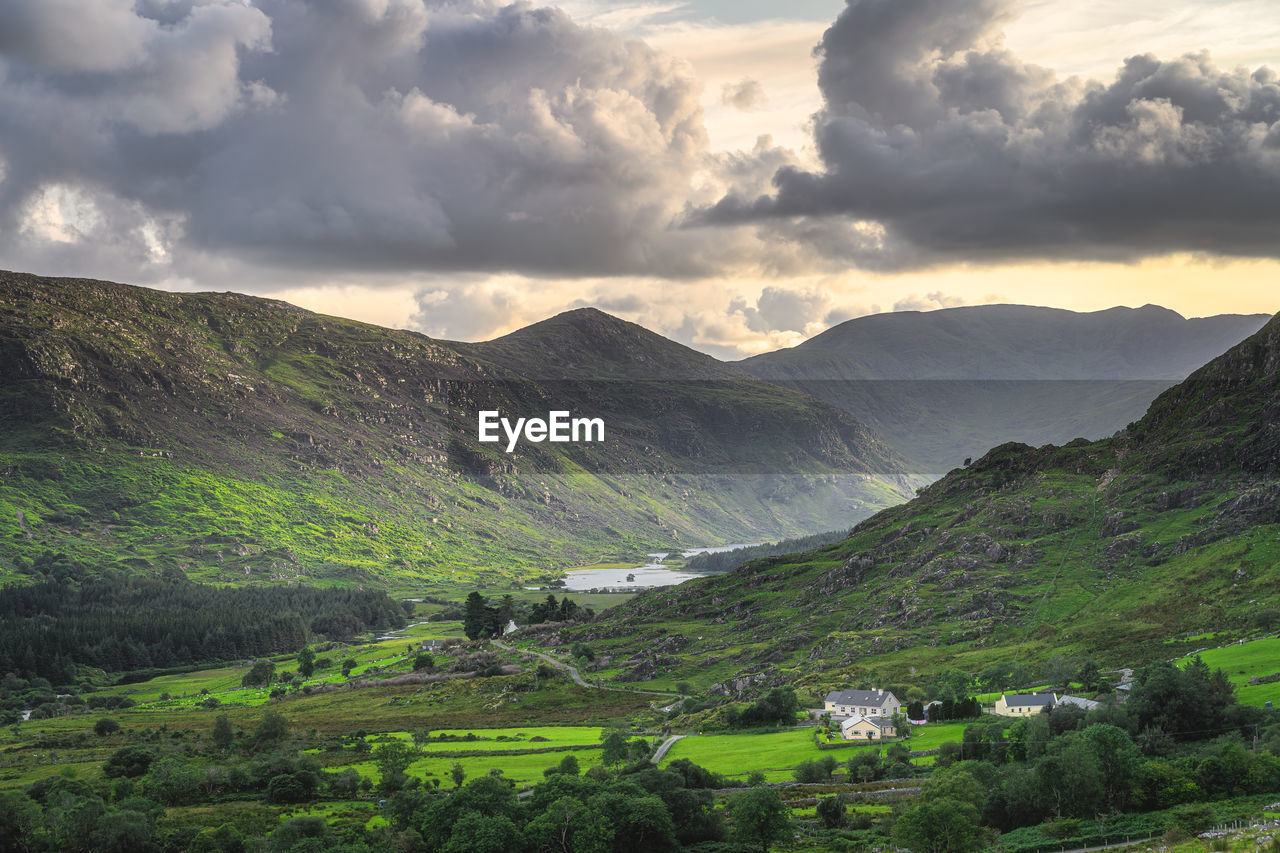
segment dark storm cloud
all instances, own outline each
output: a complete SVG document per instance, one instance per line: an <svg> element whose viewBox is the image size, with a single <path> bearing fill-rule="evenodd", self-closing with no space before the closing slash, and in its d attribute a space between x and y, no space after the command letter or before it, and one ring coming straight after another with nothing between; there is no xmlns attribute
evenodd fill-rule
<svg viewBox="0 0 1280 853"><path fill-rule="evenodd" d="M821 252L872 267L902 267L945 260L1011 257L1125 258L1177 250L1280 257L1280 86L1275 72L1217 69L1206 52L1163 61L1149 54L1130 57L1109 84L1059 79L1050 71L1024 62L1003 48L999 26L1012 9L1010 0L850 0L817 49L825 108L815 116L815 134L825 169L816 173L785 166L774 172L772 192L757 196L741 191L725 198L703 216L704 223L767 221L792 234L817 222L858 221L874 237L841 246L818 229L813 245Z"/></svg>
<svg viewBox="0 0 1280 853"><path fill-rule="evenodd" d="M128 0L7 0L0 7L0 249L11 264L53 256L125 267L164 250L280 267L410 270L514 270L553 274L698 274L716 267L707 237L668 227L690 197L690 179L708 157L696 83L684 64L606 32L581 27L557 10L474 0L422 0L135 2ZM97 223L90 239L72 239L80 222L66 223L68 205L94 211Z"/></svg>

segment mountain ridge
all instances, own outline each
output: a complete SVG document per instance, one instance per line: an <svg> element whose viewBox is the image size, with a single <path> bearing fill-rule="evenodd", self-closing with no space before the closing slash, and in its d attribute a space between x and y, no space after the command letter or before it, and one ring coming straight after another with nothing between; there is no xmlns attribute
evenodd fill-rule
<svg viewBox="0 0 1280 853"><path fill-rule="evenodd" d="M635 402L633 381L537 381L447 341L317 314L283 303L236 294L176 294L105 282L0 273L0 562L19 572L46 551L134 572L178 567L199 577L243 581L306 579L381 584L469 577L500 580L660 546L806 533L809 523L840 523L903 497L912 484L901 461L852 417L817 400L744 376L730 380L646 383L649 393ZM604 417L610 428L600 444L521 443L514 454L477 441L476 412L492 408L528 417L561 408Z"/></svg>
<svg viewBox="0 0 1280 853"><path fill-rule="evenodd" d="M862 380L1017 380L1040 379L1077 380L1106 379L1178 381L1266 324L1269 315L1226 314L1187 319L1173 310L1150 304L1135 309L1121 306L1090 312L1010 303L938 309L926 312L907 311L878 314L847 320L791 348L749 357L736 364L763 378L857 379ZM783 367L818 353L835 359L820 363L820 369L799 375ZM913 349L887 345L884 335L924 341ZM910 336L897 327L910 327Z"/></svg>
<svg viewBox="0 0 1280 853"><path fill-rule="evenodd" d="M1220 315L1189 320L1159 306L1119 307L1088 313L1030 306L994 305L875 315L847 321L795 347L738 362L748 373L815 396L854 414L920 466L924 474L937 476L1000 443L1061 444L1078 437L1101 439L1140 417L1154 397L1264 325L1264 315Z"/></svg>

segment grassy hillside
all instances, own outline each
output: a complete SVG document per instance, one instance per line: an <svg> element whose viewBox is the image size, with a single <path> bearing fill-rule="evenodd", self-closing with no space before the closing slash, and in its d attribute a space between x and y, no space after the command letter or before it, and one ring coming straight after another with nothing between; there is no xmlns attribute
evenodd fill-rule
<svg viewBox="0 0 1280 853"><path fill-rule="evenodd" d="M1113 439L1037 448L1013 444L998 447L966 469L955 470L907 504L888 509L857 526L848 540L807 553L754 561L724 575L640 595L579 633L615 662L622 679L686 680L742 692L781 683L815 686L889 678L906 680L954 667L973 672L992 662L1042 661L1054 656L1088 654L1116 667L1164 659L1197 647L1195 638L1166 644L1170 637L1211 631L1240 636L1280 625L1280 323L1279 319L1158 398L1143 419Z"/></svg>
<svg viewBox="0 0 1280 853"><path fill-rule="evenodd" d="M775 537L837 526L901 499L909 487L903 463L853 418L831 406L729 370L695 375L691 381L664 381L662 363L706 358L633 326L619 348L595 358L602 372L556 381L532 380L517 368L544 362L536 345L505 339L486 349L314 314L281 302L233 294L173 294L109 283L0 274L0 575L26 571L42 553L61 553L95 566L153 573L174 566L198 578L239 582L304 579L322 583L371 583L406 589L425 582L506 582L550 569L651 548ZM492 407L514 416L542 416L559 407L606 420L606 441L595 445L522 444L513 455L476 440L476 412ZM600 335L629 325L595 311L585 318ZM623 382L607 364L636 364ZM576 343L572 336L537 334L536 339Z"/></svg>

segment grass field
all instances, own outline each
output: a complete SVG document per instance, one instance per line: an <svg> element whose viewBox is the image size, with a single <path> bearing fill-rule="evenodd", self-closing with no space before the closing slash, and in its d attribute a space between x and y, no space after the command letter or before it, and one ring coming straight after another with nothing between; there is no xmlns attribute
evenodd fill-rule
<svg viewBox="0 0 1280 853"><path fill-rule="evenodd" d="M762 771L768 781L784 781L790 779L796 766L804 761L830 756L843 763L858 752L879 747L883 750L892 742L829 750L819 750L813 740L814 728L801 728L772 733L752 734L693 735L678 741L667 754L664 765L675 759L685 758L712 771L733 777L742 776L754 771ZM904 743L912 750L928 750L936 748L944 741L960 741L966 722L937 724L915 727L913 736ZM932 757L923 757L915 760L928 764Z"/></svg>
<svg viewBox="0 0 1280 853"><path fill-rule="evenodd" d="M424 751L431 753L525 749L541 749L555 747L593 745L601 742L606 732L601 727L581 726L528 726L518 728L496 729L475 728L431 730L432 737L453 736L464 738L469 735L475 735L477 740L433 741L423 746ZM372 744L388 739L411 740L411 732L390 732L385 734L369 735L365 738Z"/></svg>
<svg viewBox="0 0 1280 853"><path fill-rule="evenodd" d="M1280 682L1257 685L1249 685L1249 676L1263 676L1280 672L1280 637L1268 637L1199 652L1199 656L1212 669L1223 669L1236 687L1237 701L1242 704L1261 705L1268 701L1280 707ZM1185 666L1195 655L1191 655L1177 661L1180 666Z"/></svg>
<svg viewBox="0 0 1280 853"><path fill-rule="evenodd" d="M159 703L164 707L180 707L194 705L211 695L227 704L258 706L269 700L269 689L241 688L241 680L251 667L248 661L242 663L199 670L194 672L160 676L141 683L108 687L102 690L102 694L127 696L139 703ZM411 657L424 640L445 640L463 638L461 623L457 621L423 622L414 623L387 639L352 645L318 653L318 658L329 658L330 666L317 670L310 679L296 679L291 686L300 687L347 682L341 671L341 663L348 658L358 661L351 675L357 678L376 668L409 669ZM277 675L296 669L296 655L281 655L271 658L276 664ZM168 699L161 699L167 693Z"/></svg>
<svg viewBox="0 0 1280 853"><path fill-rule="evenodd" d="M462 766L468 779L484 776L492 770L499 770L504 777L520 784L534 784L544 780L544 771L559 764L569 754L577 759L581 772L601 763L601 751L597 749L515 755L455 757L441 756L427 756L413 762L407 772L412 776L424 778L428 781L439 778L442 788L448 789L454 787L449 775L454 762ZM329 769L353 768L376 783L380 777L373 760L341 765L331 765Z"/></svg>

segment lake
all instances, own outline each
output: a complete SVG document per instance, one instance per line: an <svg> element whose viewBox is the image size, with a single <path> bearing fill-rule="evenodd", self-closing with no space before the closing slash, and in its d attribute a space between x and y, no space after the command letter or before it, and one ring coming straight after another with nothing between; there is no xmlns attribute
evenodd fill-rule
<svg viewBox="0 0 1280 853"><path fill-rule="evenodd" d="M566 572L564 589L568 591L583 592L595 589L609 589L627 591L674 585L705 575L701 573L681 571L667 567L663 562L670 555L668 551L647 554L648 562L643 565L629 568L611 568L571 570ZM734 544L716 547L684 549L681 553L686 558L699 553L716 553L750 546L746 544Z"/></svg>

